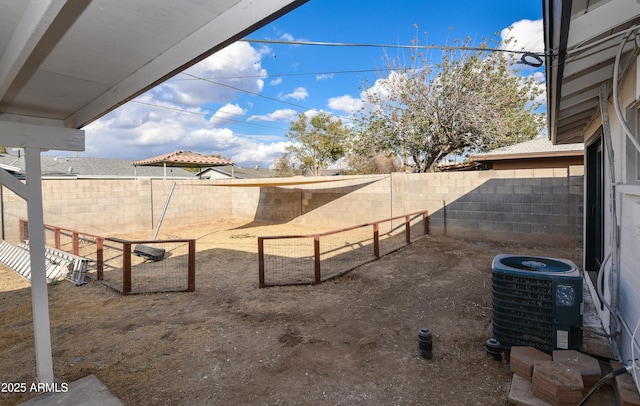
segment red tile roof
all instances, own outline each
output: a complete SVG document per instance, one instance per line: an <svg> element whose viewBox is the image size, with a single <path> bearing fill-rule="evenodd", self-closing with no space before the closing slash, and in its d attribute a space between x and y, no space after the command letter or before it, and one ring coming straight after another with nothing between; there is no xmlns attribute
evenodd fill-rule
<svg viewBox="0 0 640 406"><path fill-rule="evenodd" d="M132 164L135 166L157 166L192 167L221 166L222 165L232 165L232 162L222 158L205 156L191 151L186 151L180 150L174 152L158 156L137 161Z"/></svg>

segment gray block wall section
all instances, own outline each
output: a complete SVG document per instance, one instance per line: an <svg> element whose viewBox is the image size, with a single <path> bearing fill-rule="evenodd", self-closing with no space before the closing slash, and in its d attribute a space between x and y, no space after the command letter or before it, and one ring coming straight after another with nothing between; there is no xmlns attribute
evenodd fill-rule
<svg viewBox="0 0 640 406"><path fill-rule="evenodd" d="M405 174L281 179L285 181L323 182L273 187L273 179L255 180L178 180L161 227L185 226L212 223L229 217L265 222L306 224L312 233L314 227L342 227L371 222L422 210L430 210L430 234L494 241L563 246L573 248L582 246L583 167L564 169L548 169ZM89 233L107 236L127 232L148 230L151 238L173 182L169 180L50 179L43 181L45 223ZM17 242L19 218L26 218L26 203L3 186L1 200L4 239Z"/></svg>

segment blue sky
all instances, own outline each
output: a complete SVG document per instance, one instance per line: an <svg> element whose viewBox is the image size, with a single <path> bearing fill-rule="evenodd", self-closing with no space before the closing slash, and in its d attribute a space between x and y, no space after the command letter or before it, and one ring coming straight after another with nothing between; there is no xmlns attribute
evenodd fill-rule
<svg viewBox="0 0 640 406"><path fill-rule="evenodd" d="M189 150L205 154L220 154L232 160L236 165L269 167L284 152L288 142L285 136L291 119L298 114L324 110L346 120L360 103L361 84L367 80L371 85L381 76L375 70L382 67L383 47L338 47L237 42L86 127L86 150L78 156L107 158L142 159L178 150ZM297 9L248 36L252 39L367 44L409 45L416 34L420 44L446 45L456 38L472 37L476 43L511 26L520 47L536 52L542 52L541 0L506 0L487 2L465 1L447 1L312 0ZM387 52L393 55L406 55L407 51L389 48ZM543 75L530 69L527 74Z"/></svg>

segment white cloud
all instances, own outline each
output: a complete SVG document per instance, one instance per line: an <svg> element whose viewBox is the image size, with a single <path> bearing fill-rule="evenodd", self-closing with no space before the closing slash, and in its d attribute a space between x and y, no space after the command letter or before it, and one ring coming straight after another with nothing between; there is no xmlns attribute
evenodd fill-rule
<svg viewBox="0 0 640 406"><path fill-rule="evenodd" d="M290 42L294 41L294 36L288 33L283 33L280 37L281 40L286 41L290 41Z"/></svg>
<svg viewBox="0 0 640 406"><path fill-rule="evenodd" d="M302 100L306 99L309 95L307 91L304 87L298 87L291 93L282 96L283 99L289 99Z"/></svg>
<svg viewBox="0 0 640 406"><path fill-rule="evenodd" d="M329 99L328 103L328 107L335 110L343 111L350 114L362 108L364 104L363 100L360 98L355 98L350 95L342 95L344 96L334 97Z"/></svg>
<svg viewBox="0 0 640 406"><path fill-rule="evenodd" d="M517 50L524 50L528 52L540 53L544 52L543 20L531 20L525 19L513 23L511 27L506 28L501 31L501 38L503 42L508 39L514 40L508 45L508 49Z"/></svg>
<svg viewBox="0 0 640 406"><path fill-rule="evenodd" d="M291 109L280 109L266 115L253 115L249 117L249 120L258 120L271 122L280 121L287 121L296 116L297 112Z"/></svg>
<svg viewBox="0 0 640 406"><path fill-rule="evenodd" d="M545 73L540 71L536 71L538 72L534 72L533 77L536 82L540 83L544 83L546 80Z"/></svg>
<svg viewBox="0 0 640 406"><path fill-rule="evenodd" d="M229 104L219 109L209 121L203 109L197 108L186 109L166 102L153 102L157 107L134 102L126 104L86 127L86 156L95 156L128 159L142 159L183 149L203 153L229 155L231 154L226 150L239 143L234 139L239 139L229 128L216 128L230 113L241 114L242 110L236 105ZM127 126L132 116L142 116L147 118L138 125ZM147 103L150 96L146 94L135 100Z"/></svg>
<svg viewBox="0 0 640 406"><path fill-rule="evenodd" d="M332 73L328 74L320 74L316 75L316 79L317 81L326 80L332 79L334 76L334 74Z"/></svg>
<svg viewBox="0 0 640 406"><path fill-rule="evenodd" d="M217 127L220 127L231 122L239 120L246 112L246 111L236 104L227 104L220 108L209 120L210 123Z"/></svg>
<svg viewBox="0 0 640 406"><path fill-rule="evenodd" d="M86 150L84 156L112 157L138 160L182 149L190 150L204 154L219 154L231 158L238 164L269 163L284 152L285 144L282 136L269 135L252 137L240 136L226 126L243 118L252 104L251 100L241 104L235 101L243 94L237 90L181 74L149 91L86 127ZM262 91L267 74L261 65L261 58L268 52L268 48L254 49L248 43L237 42L187 70L187 74L257 93ZM271 113L267 118L273 121L286 120L296 113L291 110L282 109ZM299 88L290 97L306 97L306 90ZM212 116L211 105L220 105ZM265 141L274 143L264 146Z"/></svg>
<svg viewBox="0 0 640 406"><path fill-rule="evenodd" d="M294 42L302 42L306 41L305 39L301 38L295 38L292 34L286 33L284 33L280 35L279 39L283 41ZM292 47L298 47L302 45L297 44L292 44L287 46Z"/></svg>
<svg viewBox="0 0 640 406"><path fill-rule="evenodd" d="M231 158L233 162L239 162L247 164L258 163L268 168L274 161L282 156L286 151L287 146L292 144L289 142L280 142L268 144L262 144L253 142L250 140L245 140L245 144L232 155Z"/></svg>
<svg viewBox="0 0 640 406"><path fill-rule="evenodd" d="M228 151L226 154L225 152L236 147L242 143L242 139L237 136L229 129L225 128L205 129L203 128L190 131L188 135L184 138L184 142L198 150L219 151L226 151L221 154L228 157Z"/></svg>
<svg viewBox="0 0 640 406"><path fill-rule="evenodd" d="M144 105L133 104L127 109L118 110L118 118L112 121L112 128L117 129L134 129L142 125L146 122L153 119L149 107Z"/></svg>
<svg viewBox="0 0 640 406"><path fill-rule="evenodd" d="M545 107L547 102L546 83L546 78L544 72L537 71L532 74L532 76L535 81L538 88L543 91L539 94L533 102Z"/></svg>
<svg viewBox="0 0 640 406"><path fill-rule="evenodd" d="M256 50L249 44L245 42L236 42L190 68L185 71L186 75L178 75L151 91L156 97L182 104L191 105L198 105L208 103L227 103L237 98L240 92L237 88L256 93L262 91L267 73L261 66L261 59L264 54L263 50Z"/></svg>
<svg viewBox="0 0 640 406"><path fill-rule="evenodd" d="M314 117L320 113L320 111L316 110L308 110L303 113L307 118L308 119L310 119Z"/></svg>
<svg viewBox="0 0 640 406"><path fill-rule="evenodd" d="M82 155L139 160L178 150L190 150L206 155L219 154L229 158L238 165L259 165L267 166L284 153L288 141L279 141L264 144L260 139L272 139L272 136L243 137L236 134L229 128L216 128L207 118L203 113L193 114L161 109L134 103L128 103L86 127L86 150ZM151 118L138 126L123 127L120 122L142 112ZM222 111L233 112L242 111L235 105L226 105L216 113L222 120Z"/></svg>
<svg viewBox="0 0 640 406"><path fill-rule="evenodd" d="M390 93L400 79L401 74L395 71L391 71L387 78L383 78L377 79L373 85L362 92L360 96L360 99L365 110L370 110L378 108L380 107L371 105L370 100L377 100L381 103L388 101L390 96Z"/></svg>
<svg viewBox="0 0 640 406"><path fill-rule="evenodd" d="M269 85L274 86L276 86L282 83L283 81L282 77L277 77L279 78L274 79L269 82Z"/></svg>

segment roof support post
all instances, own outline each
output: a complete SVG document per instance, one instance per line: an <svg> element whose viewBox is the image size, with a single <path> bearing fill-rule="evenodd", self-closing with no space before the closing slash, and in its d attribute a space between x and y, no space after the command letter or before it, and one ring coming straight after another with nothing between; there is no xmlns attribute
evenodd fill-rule
<svg viewBox="0 0 640 406"><path fill-rule="evenodd" d="M25 154L28 226L31 268L31 290L37 376L39 383L54 383L51 341L48 296L45 263L45 242L42 195L40 147L26 147Z"/></svg>
<svg viewBox="0 0 640 406"><path fill-rule="evenodd" d="M84 151L85 135L84 130L73 129L48 125L38 125L19 122L4 121L0 120L0 133L4 146L21 147L25 149L25 166L26 184L21 183L7 173L0 172L0 182L8 187L27 202L27 208L31 271L31 290L37 377L39 382L50 384L54 383L47 282L45 260L45 242L42 193L41 160L41 150L53 150Z"/></svg>

